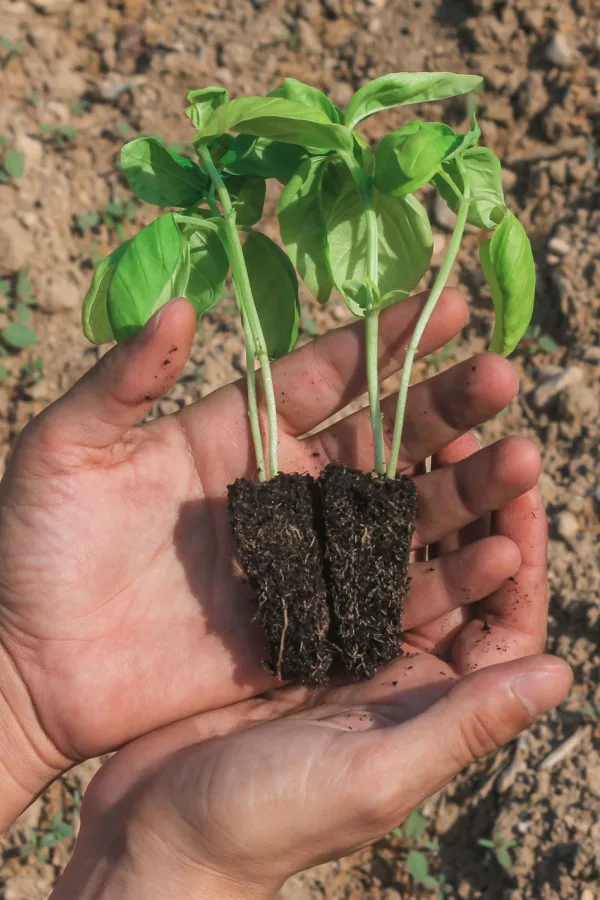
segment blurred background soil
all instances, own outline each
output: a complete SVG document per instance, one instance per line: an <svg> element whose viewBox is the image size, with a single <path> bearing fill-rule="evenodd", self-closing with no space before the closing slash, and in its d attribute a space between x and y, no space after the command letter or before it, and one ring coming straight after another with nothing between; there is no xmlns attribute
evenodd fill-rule
<svg viewBox="0 0 600 900"><path fill-rule="evenodd" d="M131 199L117 166L120 144L139 133L156 134L185 153L191 134L183 109L186 90L212 83L225 84L234 95L266 92L288 75L315 84L342 106L365 80L397 70L455 70L484 74L488 90L481 97L375 116L364 130L372 140L419 114L462 127L477 106L485 142L503 158L508 204L521 216L533 239L539 275L536 319L515 359L522 385L520 399L482 431L486 442L512 432L529 435L544 454L543 488L550 512L551 609L549 647L573 664L577 683L568 702L490 760L478 765L425 805L420 826L409 836L401 830L355 856L294 878L281 892L285 900L427 897L503 900L600 900L600 585L599 550L600 476L598 452L600 433L600 9L597 0L199 0L109 0L1 0L0 5L0 330L0 451L3 461L22 426L94 364L99 352L84 341L79 324L81 302L96 261L154 215ZM0 899L39 900L48 895L72 848L81 794L101 761L89 762L70 773L39 799L1 840ZM203 319L186 374L153 414L168 415L243 372L243 349L231 299ZM419 376L445 368L485 346L491 331L490 301L477 265L477 236L467 236L455 278L472 304L471 322L456 342L420 367ZM339 301L320 310L304 295L303 340L344 323L349 317ZM452 223L447 207L429 204L436 230L436 266L443 256ZM431 879L427 886L410 875L406 859L411 848L424 856ZM503 865L477 840L516 841ZM273 194L262 228L276 235Z"/></svg>

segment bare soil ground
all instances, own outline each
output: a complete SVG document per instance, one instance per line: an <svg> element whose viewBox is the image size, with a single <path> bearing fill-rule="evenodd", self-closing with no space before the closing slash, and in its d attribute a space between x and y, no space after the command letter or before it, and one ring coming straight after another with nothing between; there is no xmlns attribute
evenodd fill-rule
<svg viewBox="0 0 600 900"><path fill-rule="evenodd" d="M122 141L142 131L184 144L191 136L182 109L185 90L218 81L237 93L269 91L286 75L310 81L342 105L364 80L395 70L469 70L487 76L488 90L478 104L485 140L505 161L508 203L521 215L534 240L540 285L535 324L515 359L523 383L519 401L482 431L486 441L515 431L536 439L544 455L543 486L550 514L551 610L549 646L575 666L576 686L567 703L489 761L474 767L423 808L430 822L425 837L439 844L439 850L424 849L432 875L446 878L447 897L469 900L598 900L600 896L600 545L599 392L600 338L600 10L596 0L212 0L179 0L150 4L137 0L0 0L1 158L11 149L24 155L24 174L0 186L0 278L4 278L0 327L18 318L16 304L30 298L37 347L7 353L0 370L0 446L3 459L23 425L78 378L98 357L79 332L80 305L96 258L118 243L118 231L134 231L147 214L132 203L115 164ZM37 900L46 897L71 851L81 793L100 763L94 760L55 784L1 840L0 899ZM434 894L411 879L405 862L411 842L397 833L361 854L292 879L281 893L285 900L426 897ZM185 376L154 414L167 415L241 373L243 347L230 303L205 318ZM446 355L428 361L419 374L449 365L483 347L491 331L489 304L476 263L476 238L466 240L456 279L473 305L472 322ZM340 304L322 310L305 301L305 337L339 325L348 317ZM504 870L476 841L495 835L516 841L510 866ZM405 120L395 112L369 120L370 138ZM434 209L438 262L448 239L444 209ZM453 125L467 124L465 103L449 103L443 113ZM575 742L550 769L541 763L574 734ZM440 118L442 108L424 108L426 117ZM273 207L264 227L274 235Z"/></svg>

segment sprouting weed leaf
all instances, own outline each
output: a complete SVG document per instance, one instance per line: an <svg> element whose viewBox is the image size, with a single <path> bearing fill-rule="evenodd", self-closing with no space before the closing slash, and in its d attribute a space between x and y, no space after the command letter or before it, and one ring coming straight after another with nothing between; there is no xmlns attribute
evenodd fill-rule
<svg viewBox="0 0 600 900"><path fill-rule="evenodd" d="M226 172L236 175L245 175L276 179L285 184L290 180L306 156L304 148L292 144L288 144L266 138L256 138L251 135L241 134L230 141L228 156L223 158L222 164ZM230 134L221 136L231 138Z"/></svg>
<svg viewBox="0 0 600 900"><path fill-rule="evenodd" d="M597 711L590 706L582 706L579 710L580 714L588 718L592 719L592 721L596 721L600 720L600 711Z"/></svg>
<svg viewBox="0 0 600 900"><path fill-rule="evenodd" d="M24 170L24 162L25 158L24 154L16 151L9 151L4 156L2 164L4 169L10 178L15 179L22 177Z"/></svg>
<svg viewBox="0 0 600 900"><path fill-rule="evenodd" d="M301 329L305 332L311 337L316 337L319 333L319 329L318 324L314 318L304 313L301 320Z"/></svg>
<svg viewBox="0 0 600 900"><path fill-rule="evenodd" d="M319 153L331 151L351 151L353 145L352 136L346 128L332 123L326 113L321 110L279 97L243 97L217 107L197 138L198 143L208 143L214 137L228 131L254 135L301 146L312 152Z"/></svg>
<svg viewBox="0 0 600 900"><path fill-rule="evenodd" d="M281 236L292 261L311 294L321 303L328 302L333 286L326 258L326 234L322 207L321 186L328 159L324 157L314 157L304 160L281 194L278 213Z"/></svg>
<svg viewBox="0 0 600 900"><path fill-rule="evenodd" d="M17 304L16 309L17 314L21 322L25 323L30 320L31 313L30 308L23 304Z"/></svg>
<svg viewBox="0 0 600 900"><path fill-rule="evenodd" d="M366 84L357 91L352 98L345 113L345 122L347 127L352 129L363 119L381 110L396 106L441 100L478 90L483 84L483 78L476 76L440 72L436 73L395 73L380 77Z"/></svg>
<svg viewBox="0 0 600 900"><path fill-rule="evenodd" d="M161 216L130 240L112 275L108 288L108 316L116 341L122 341L138 332L158 309L183 290L188 281L190 261L188 253L184 252L181 235L172 213Z"/></svg>
<svg viewBox="0 0 600 900"><path fill-rule="evenodd" d="M97 227L101 221L101 215L97 212L89 212L76 215L76 219L77 225L81 231L83 231Z"/></svg>
<svg viewBox="0 0 600 900"><path fill-rule="evenodd" d="M433 852L439 852L440 848L440 843L433 841L424 840L420 843L422 847Z"/></svg>
<svg viewBox="0 0 600 900"><path fill-rule="evenodd" d="M554 353L558 349L558 345L550 336L546 335L542 335L539 339L539 345L542 350L547 353Z"/></svg>
<svg viewBox="0 0 600 900"><path fill-rule="evenodd" d="M254 299L266 341L269 357L273 359L283 356L292 350L297 340L300 318L297 277L293 266L284 251L266 236L257 231L250 231L243 248L249 278Z"/></svg>
<svg viewBox="0 0 600 900"><path fill-rule="evenodd" d="M129 138L133 134L133 130L127 121L121 118L117 123L117 129L120 135L125 138Z"/></svg>
<svg viewBox="0 0 600 900"><path fill-rule="evenodd" d="M494 849L496 845L494 841L487 839L478 839L477 844L482 847L488 849Z"/></svg>
<svg viewBox="0 0 600 900"><path fill-rule="evenodd" d="M83 332L88 340L96 345L112 342L115 338L108 314L108 292L111 280L117 265L125 252L129 242L125 242L99 263L95 271L91 285L84 299L82 317Z"/></svg>
<svg viewBox="0 0 600 900"><path fill-rule="evenodd" d="M10 292L11 286L10 282L5 279L0 279L0 295L6 294Z"/></svg>
<svg viewBox="0 0 600 900"><path fill-rule="evenodd" d="M496 848L495 855L498 862L504 869L509 869L512 865L512 860L509 852L506 846L503 846Z"/></svg>
<svg viewBox="0 0 600 900"><path fill-rule="evenodd" d="M454 147L457 136L453 129L441 123L427 123L416 120L402 128L385 136L377 147L375 158L375 182L378 189L385 193L394 193L401 196L414 192L428 183L441 168L444 160Z"/></svg>
<svg viewBox="0 0 600 900"><path fill-rule="evenodd" d="M425 817L419 809L414 809L407 818L404 824L404 832L408 840L417 841L421 838L427 829L429 821L427 817Z"/></svg>
<svg viewBox="0 0 600 900"><path fill-rule="evenodd" d="M31 305L36 302L33 293L33 284L29 276L29 268L25 267L18 272L15 291L17 297L22 304Z"/></svg>
<svg viewBox="0 0 600 900"><path fill-rule="evenodd" d="M382 297L398 291L409 293L417 285L429 267L433 251L433 238L427 212L414 196L397 197L380 193L373 188L373 204L378 218L379 246L379 272L378 285ZM349 281L364 282L366 271L367 243L367 228L362 200L349 176L331 204L326 220L327 242L327 259L331 276L338 289L343 293L343 284Z"/></svg>
<svg viewBox="0 0 600 900"><path fill-rule="evenodd" d="M121 151L121 164L126 178L133 193L142 200L160 206L188 207L202 200L209 190L208 178L199 166L186 157L178 155L154 138L140 137L126 144Z"/></svg>
<svg viewBox="0 0 600 900"><path fill-rule="evenodd" d="M422 883L425 879L429 877L429 867L427 858L424 854L417 850L410 850L407 857L407 868L412 877L417 881Z"/></svg>
<svg viewBox="0 0 600 900"><path fill-rule="evenodd" d="M500 160L490 149L483 147L475 147L465 152L460 158L460 164L456 158L444 164L444 171L458 190L458 195L441 175L433 177L433 183L453 211L458 212L461 197L465 189L465 180L469 182L472 199L468 214L468 222L476 227L494 230L506 214L506 209L502 181Z"/></svg>
<svg viewBox="0 0 600 900"><path fill-rule="evenodd" d="M521 223L509 212L504 220L495 231L491 241L484 241L480 247L480 257L485 276L491 288L496 317L495 327L490 350L506 357L514 350L527 330L533 314L536 286L536 269L530 241Z"/></svg>
<svg viewBox="0 0 600 900"><path fill-rule="evenodd" d="M190 267L187 285L183 288L182 292L194 305L198 319L218 302L223 295L229 264L227 256L218 231L208 223L205 226L198 224L188 238Z"/></svg>
<svg viewBox="0 0 600 900"><path fill-rule="evenodd" d="M240 180L239 184L235 184L235 178L231 178L232 183L228 182L228 187L233 200L233 206L236 212L236 221L240 224L250 226L255 224L262 218L266 192L266 183L264 178L248 177Z"/></svg>
<svg viewBox="0 0 600 900"><path fill-rule="evenodd" d="M201 133L217 107L227 102L229 97L227 89L217 86L209 86L204 88L190 91L187 95L187 100L190 105L186 110L186 114L191 120L197 130Z"/></svg>
<svg viewBox="0 0 600 900"><path fill-rule="evenodd" d="M342 124L338 110L325 94L319 90L293 78L287 78L284 80L282 96L288 99L319 110L325 113L332 123L337 124Z"/></svg>
<svg viewBox="0 0 600 900"><path fill-rule="evenodd" d="M8 378L10 373L9 372L3 365L0 365L0 383L2 383Z"/></svg>
<svg viewBox="0 0 600 900"><path fill-rule="evenodd" d="M35 332L22 322L12 322L3 328L0 333L3 341L10 347L16 349L25 349L35 345L37 342L37 336Z"/></svg>

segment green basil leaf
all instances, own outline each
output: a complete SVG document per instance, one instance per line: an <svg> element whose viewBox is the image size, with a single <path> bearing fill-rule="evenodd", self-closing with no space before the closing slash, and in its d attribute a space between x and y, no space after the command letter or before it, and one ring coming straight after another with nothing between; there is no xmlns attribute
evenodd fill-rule
<svg viewBox="0 0 600 900"><path fill-rule="evenodd" d="M442 167L442 163L456 143L457 136L453 129L441 123L427 123L417 120L385 136L377 147L375 167L375 182L378 189L384 193L392 193L402 196L414 192L427 184Z"/></svg>
<svg viewBox="0 0 600 900"><path fill-rule="evenodd" d="M252 226L262 218L266 192L266 184L264 178L250 177L237 179L233 177L226 182L233 201L233 206L236 211L236 221L240 224Z"/></svg>
<svg viewBox="0 0 600 900"><path fill-rule="evenodd" d="M326 234L321 205L321 184L328 162L327 157L312 157L305 160L283 190L280 200L278 214L281 236L291 259L311 294L321 303L328 302L333 286L326 260Z"/></svg>
<svg viewBox="0 0 600 900"><path fill-rule="evenodd" d="M189 91L187 95L187 99L190 105L186 110L186 114L191 120L198 131L202 131L211 117L215 109L219 106L224 104L228 101L229 97L227 89L217 86L210 86L205 88Z"/></svg>
<svg viewBox="0 0 600 900"><path fill-rule="evenodd" d="M243 248L249 278L255 303L266 341L269 358L274 359L285 355L293 349L297 340L300 318L297 277L293 266L284 251L265 235L259 232L251 231L248 236Z"/></svg>
<svg viewBox="0 0 600 900"><path fill-rule="evenodd" d="M236 137L231 145L229 153L233 155L224 162L225 171L235 175L245 175L276 179L284 184L288 182L307 155L305 149L297 145L284 143L266 138L256 138L250 135L243 134Z"/></svg>
<svg viewBox="0 0 600 900"><path fill-rule="evenodd" d="M483 242L480 247L480 256L483 269L491 289L496 318L495 327L490 350L506 357L514 350L527 330L533 314L536 286L536 269L530 241L521 223L512 213L508 213L496 230L491 240Z"/></svg>
<svg viewBox="0 0 600 900"><path fill-rule="evenodd" d="M453 159L457 156L462 156L464 153L477 145L481 137L482 133L475 114L473 114L472 121L472 127L470 131L466 133L457 135L457 142L451 153L448 155L447 160Z"/></svg>
<svg viewBox="0 0 600 900"><path fill-rule="evenodd" d="M375 286L367 276L364 282L353 280L347 281L342 285L343 295L349 308L357 317L362 318L368 310L379 306L379 291L376 285Z"/></svg>
<svg viewBox="0 0 600 900"><path fill-rule="evenodd" d="M476 227L486 229L494 229L504 216L506 212L500 161L490 148L476 147L466 151L460 158L460 166L456 158L444 164L444 170L454 183L461 195L465 192L465 178L470 184L472 201L469 207L468 222ZM453 211L457 214L460 203L458 195L441 175L436 175L432 180L434 185ZM465 177L463 178L461 167Z"/></svg>
<svg viewBox="0 0 600 900"><path fill-rule="evenodd" d="M324 112L331 122L335 124L342 124L337 108L325 94L319 90L293 78L285 78L283 86L283 95L286 99L300 103L304 105L309 106Z"/></svg>
<svg viewBox="0 0 600 900"><path fill-rule="evenodd" d="M373 188L373 202L378 219L379 258L378 286L382 297L398 291L410 293L428 270L433 252L433 237L426 211L414 196L400 197L383 194ZM343 284L348 281L365 282L367 247L367 227L362 200L349 176L331 203L326 220L327 244L327 260L333 281L343 295ZM350 307L355 314L359 315L355 308Z"/></svg>
<svg viewBox="0 0 600 900"><path fill-rule="evenodd" d="M212 116L198 136L198 142L207 143L214 137L229 130L272 139L301 146L313 152L336 151L340 150L347 151L352 149L352 137L348 130L342 126L333 124L324 112L293 101L277 97L244 97L229 102L216 108Z"/></svg>
<svg viewBox="0 0 600 900"><path fill-rule="evenodd" d="M353 131L354 149L354 156L357 161L367 176L373 176L375 171L375 156L369 144L358 132Z"/></svg>
<svg viewBox="0 0 600 900"><path fill-rule="evenodd" d="M363 119L381 110L396 106L441 100L478 90L483 84L482 77L442 72L434 73L395 73L380 77L366 84L353 95L345 114L345 122L348 128L352 129Z"/></svg>
<svg viewBox="0 0 600 900"><path fill-rule="evenodd" d="M157 219L131 239L116 267L108 289L108 315L116 341L122 341L137 333L157 310L180 292L188 281L190 260L184 249L181 236L172 214L166 214Z"/></svg>
<svg viewBox="0 0 600 900"><path fill-rule="evenodd" d="M99 345L110 342L115 339L112 327L109 319L107 306L109 285L117 265L127 248L130 241L126 241L100 262L95 271L91 285L84 299L82 317L83 333L91 343Z"/></svg>
<svg viewBox="0 0 600 900"><path fill-rule="evenodd" d="M207 223L206 227L196 225L188 238L190 261L189 274L186 287L182 291L183 295L193 303L198 319L208 310L214 306L222 297L229 268L228 258L218 232Z"/></svg>
<svg viewBox="0 0 600 900"><path fill-rule="evenodd" d="M158 140L150 137L140 137L126 144L121 151L121 163L126 178L133 193L143 201L163 207L182 207L191 206L201 200L209 190L208 178L198 165L192 161L172 151Z"/></svg>

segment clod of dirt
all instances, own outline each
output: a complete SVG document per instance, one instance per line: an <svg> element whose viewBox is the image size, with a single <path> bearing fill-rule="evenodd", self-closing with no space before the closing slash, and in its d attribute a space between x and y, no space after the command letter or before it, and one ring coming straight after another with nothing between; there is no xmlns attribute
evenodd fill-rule
<svg viewBox="0 0 600 900"><path fill-rule="evenodd" d="M257 616L264 629L268 646L267 670L281 679L316 685L326 682L334 651L327 640L330 619L323 570L323 558L318 526L320 502L318 485L310 475L281 474L270 481L260 484L241 478L228 487L229 515L241 562L254 592L258 608Z"/></svg>
<svg viewBox="0 0 600 900"><path fill-rule="evenodd" d="M401 651L401 621L404 601L410 581L407 573L412 536L414 531L417 507L417 492L413 480L405 476L389 479L337 465L329 465L320 476L325 531L326 575L332 613L331 639L340 649L344 666L350 675L358 679L370 679L381 668L397 657Z"/></svg>

